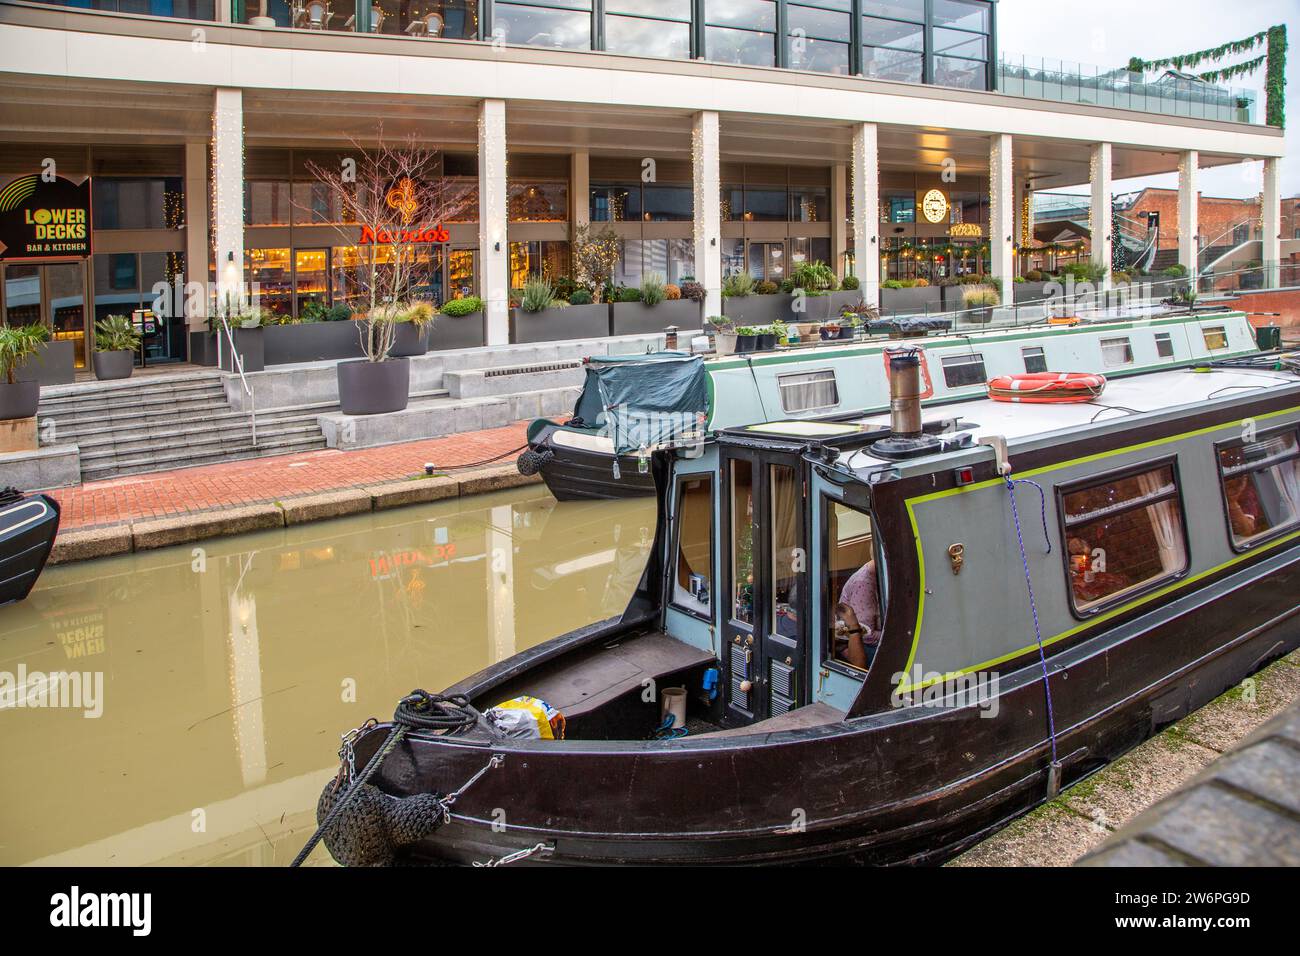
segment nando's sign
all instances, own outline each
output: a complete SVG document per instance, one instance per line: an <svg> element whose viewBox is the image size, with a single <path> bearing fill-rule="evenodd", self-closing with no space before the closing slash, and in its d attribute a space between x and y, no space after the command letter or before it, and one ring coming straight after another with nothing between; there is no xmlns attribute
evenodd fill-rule
<svg viewBox="0 0 1300 956"><path fill-rule="evenodd" d="M45 178L40 173L16 178L0 189L0 259L9 260L44 258L87 258L92 252L91 185L89 177L79 184L60 176Z"/></svg>
<svg viewBox="0 0 1300 956"><path fill-rule="evenodd" d="M401 224L385 228L362 225L358 244L429 243L447 243L450 239L448 230L442 224L426 227L413 224L420 206L413 180L403 179L388 191L385 204L397 213Z"/></svg>

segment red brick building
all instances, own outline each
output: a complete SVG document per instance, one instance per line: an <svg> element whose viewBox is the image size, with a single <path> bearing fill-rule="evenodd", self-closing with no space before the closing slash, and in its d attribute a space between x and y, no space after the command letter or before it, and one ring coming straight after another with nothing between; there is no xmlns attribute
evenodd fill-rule
<svg viewBox="0 0 1300 956"><path fill-rule="evenodd" d="M1199 232L1201 249L1211 245L1229 248L1249 239L1259 237L1260 230L1259 219L1261 215L1259 198L1239 199L1199 195ZM1178 246L1178 194L1176 189L1148 187L1135 194L1124 207L1124 215L1144 223L1151 212L1159 213L1160 231L1159 249L1176 251ZM1281 199L1281 235L1283 240L1300 239L1300 195Z"/></svg>

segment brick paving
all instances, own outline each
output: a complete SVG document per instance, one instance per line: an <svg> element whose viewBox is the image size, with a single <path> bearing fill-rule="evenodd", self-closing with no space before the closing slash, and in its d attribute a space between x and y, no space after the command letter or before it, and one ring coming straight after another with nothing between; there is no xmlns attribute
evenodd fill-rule
<svg viewBox="0 0 1300 956"><path fill-rule="evenodd" d="M429 461L440 471L498 456L525 443L526 421L504 427L349 452L331 449L101 480L48 492L62 507L60 530L115 524L140 519L174 516L226 507L277 501L297 496L376 484L421 474Z"/></svg>

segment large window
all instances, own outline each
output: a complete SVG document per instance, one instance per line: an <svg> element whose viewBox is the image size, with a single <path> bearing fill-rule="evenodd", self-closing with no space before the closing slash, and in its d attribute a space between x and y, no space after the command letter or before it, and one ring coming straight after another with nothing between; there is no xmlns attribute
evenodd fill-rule
<svg viewBox="0 0 1300 956"><path fill-rule="evenodd" d="M1249 442L1238 441L1216 448L1233 546L1239 550L1250 547L1300 522L1300 444L1297 439L1297 429L1293 426Z"/></svg>
<svg viewBox="0 0 1300 956"><path fill-rule="evenodd" d="M788 62L789 68L836 74L848 74L851 70L850 56L851 0L802 0L787 4Z"/></svg>
<svg viewBox="0 0 1300 956"><path fill-rule="evenodd" d="M689 59L691 55L691 16L692 0L605 0L605 49L610 52L680 59Z"/></svg>
<svg viewBox="0 0 1300 956"><path fill-rule="evenodd" d="M1071 596L1075 612L1090 613L1186 571L1188 558L1175 465L1170 462L1062 491L1061 498Z"/></svg>
<svg viewBox="0 0 1300 956"><path fill-rule="evenodd" d="M543 3L530 0L519 2L494 2L492 25L493 34L501 37L508 43L576 50L591 50L591 0L547 0Z"/></svg>
<svg viewBox="0 0 1300 956"><path fill-rule="evenodd" d="M712 478L708 476L683 477L678 483L677 504L676 561L672 592L672 604L695 615L707 618L710 616L713 568L712 553Z"/></svg>
<svg viewBox="0 0 1300 956"><path fill-rule="evenodd" d="M787 465L771 465L770 470L770 485L769 530L772 561L771 624L773 633L792 638L799 637L798 618L803 600L802 590L807 566L803 540L803 517L802 480L795 468ZM789 697L796 698L796 694L790 692Z"/></svg>
<svg viewBox="0 0 1300 956"><path fill-rule="evenodd" d="M685 276L694 275L694 254L693 241L686 239L630 239L623 241L621 254L612 278L616 285L629 286L639 286L644 276L651 273L657 274L672 284L680 285Z"/></svg>
<svg viewBox="0 0 1300 956"><path fill-rule="evenodd" d="M871 15L862 16L862 74L871 78L918 83L922 82L924 74L925 32L925 0L890 0L890 2L867 4L863 10Z"/></svg>
<svg viewBox="0 0 1300 956"><path fill-rule="evenodd" d="M93 217L95 230L126 229L159 229L176 228L184 224L184 199L182 179L178 177L142 178L119 178L97 177L93 183Z"/></svg>
<svg viewBox="0 0 1300 956"><path fill-rule="evenodd" d="M753 543L756 515L754 509L753 471L751 463L742 459L733 459L730 466L731 486L730 490L731 510L730 518L732 542L731 553L731 619L751 626L754 622L754 587L755 557Z"/></svg>
<svg viewBox="0 0 1300 956"><path fill-rule="evenodd" d="M783 374L777 376L778 385L783 411L792 414L836 407L840 403L834 369L824 369L815 371Z"/></svg>
<svg viewBox="0 0 1300 956"><path fill-rule="evenodd" d="M717 62L758 66L773 66L776 62L776 3L772 0L705 0L705 51L707 59Z"/></svg>
<svg viewBox="0 0 1300 956"><path fill-rule="evenodd" d="M87 8L113 12L209 21L215 19L215 0L40 0L44 2L77 8Z"/></svg>
<svg viewBox="0 0 1300 956"><path fill-rule="evenodd" d="M1100 341L1103 363L1107 368L1120 367L1133 364L1134 356L1129 337L1116 337L1114 338L1105 338Z"/></svg>
<svg viewBox="0 0 1300 956"><path fill-rule="evenodd" d="M941 363L946 385L950 388L958 388L982 384L987 380L985 363L981 353L971 353L962 355L943 357Z"/></svg>
<svg viewBox="0 0 1300 956"><path fill-rule="evenodd" d="M564 222L568 220L567 198L569 185L565 182L511 181L508 186L508 212L510 222Z"/></svg>
<svg viewBox="0 0 1300 956"><path fill-rule="evenodd" d="M825 605L823 611L827 637L823 652L825 658L864 672L870 666L879 645L883 617L879 598L878 573L873 549L874 537L872 521L868 514L829 498L823 498L826 511Z"/></svg>
<svg viewBox="0 0 1300 956"><path fill-rule="evenodd" d="M991 15L990 4L984 0L933 0L933 83L940 85L974 89L988 89L989 36Z"/></svg>

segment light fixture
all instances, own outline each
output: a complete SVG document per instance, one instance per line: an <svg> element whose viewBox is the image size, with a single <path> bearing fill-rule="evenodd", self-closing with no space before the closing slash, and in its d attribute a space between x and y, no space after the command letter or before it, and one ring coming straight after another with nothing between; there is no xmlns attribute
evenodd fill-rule
<svg viewBox="0 0 1300 956"><path fill-rule="evenodd" d="M494 243L494 251L499 252L501 251L501 243L498 241Z"/></svg>
<svg viewBox="0 0 1300 956"><path fill-rule="evenodd" d="M233 262L234 258L233 251L228 251L227 262Z"/></svg>

